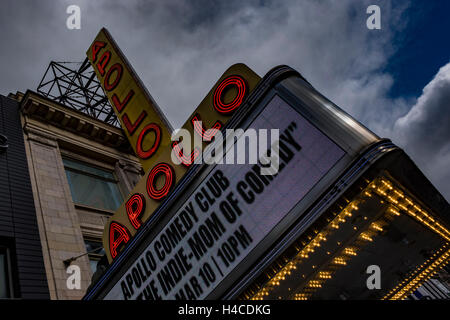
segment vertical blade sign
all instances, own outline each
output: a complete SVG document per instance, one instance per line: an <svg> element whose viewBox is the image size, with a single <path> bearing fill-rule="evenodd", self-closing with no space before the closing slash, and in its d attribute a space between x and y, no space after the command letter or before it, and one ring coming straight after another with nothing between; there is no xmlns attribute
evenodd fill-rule
<svg viewBox="0 0 450 320"><path fill-rule="evenodd" d="M125 133L141 163L145 171L154 166L155 159L162 149L169 146L172 129L170 125L157 105L140 80L107 30L102 28L87 52L88 59L93 67L100 82L116 114Z"/></svg>

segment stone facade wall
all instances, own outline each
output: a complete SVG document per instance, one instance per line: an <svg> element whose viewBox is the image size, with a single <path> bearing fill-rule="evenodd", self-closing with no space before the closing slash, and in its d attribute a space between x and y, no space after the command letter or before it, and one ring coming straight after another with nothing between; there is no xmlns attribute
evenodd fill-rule
<svg viewBox="0 0 450 320"><path fill-rule="evenodd" d="M83 236L100 237L106 220L111 213L87 208L81 208L73 203L71 193L61 155L69 152L74 156L80 154L81 158L87 158L85 152L98 155L97 163L102 163L102 154L106 154L109 161L116 159L115 165L108 162L107 166L113 169L125 198L140 176L140 166L132 160L133 156L122 154L112 148L108 148L74 133L65 132L63 128L52 127L45 122L29 118L25 115L22 119L24 130L26 150L43 253L45 267L51 299L82 299L91 281L92 274ZM72 264L79 266L81 273L81 289L68 289L67 282L69 275L64 260L79 256ZM70 145L77 146L71 150Z"/></svg>
<svg viewBox="0 0 450 320"><path fill-rule="evenodd" d="M28 132L28 139L29 165L31 173L33 190L37 212L38 224L40 228L41 239L51 299L81 299L90 282L91 273L87 256L81 257L75 261L81 271L81 290L69 290L66 283L69 275L63 261L86 253L83 237L75 208L73 204L58 145L54 138L35 132Z"/></svg>

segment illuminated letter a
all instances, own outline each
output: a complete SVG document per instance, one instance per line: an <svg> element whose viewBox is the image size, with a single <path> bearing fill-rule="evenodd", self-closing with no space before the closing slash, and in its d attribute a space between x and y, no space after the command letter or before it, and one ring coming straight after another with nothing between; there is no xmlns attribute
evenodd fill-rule
<svg viewBox="0 0 450 320"><path fill-rule="evenodd" d="M122 246L128 242L130 238L130 234L126 227L117 222L113 221L110 225L109 236L109 246L111 257L114 259L117 255L118 252Z"/></svg>
<svg viewBox="0 0 450 320"><path fill-rule="evenodd" d="M97 56L100 50L101 49L106 46L106 43L104 42L99 41L95 41L92 46L92 62L95 63L97 59Z"/></svg>

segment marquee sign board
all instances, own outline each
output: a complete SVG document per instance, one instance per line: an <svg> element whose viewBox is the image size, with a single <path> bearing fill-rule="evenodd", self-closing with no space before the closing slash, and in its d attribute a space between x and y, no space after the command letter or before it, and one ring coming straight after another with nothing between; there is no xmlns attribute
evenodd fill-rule
<svg viewBox="0 0 450 320"><path fill-rule="evenodd" d="M88 57L116 113L127 136L146 172L144 176L106 225L103 236L103 245L110 263L118 255L168 194L184 175L192 163L188 161L198 156L198 150L194 150L194 140L196 135L204 140L203 147L213 139L205 134L207 129L222 130L232 115L243 103L259 82L261 78L244 64L236 64L228 68L182 127L191 133L191 150L187 150L181 141L171 141L171 129L161 112L125 58L107 30L103 28L87 52ZM174 164L171 159L172 149L177 150L181 164ZM202 127L195 126L195 121L202 121Z"/></svg>
<svg viewBox="0 0 450 320"><path fill-rule="evenodd" d="M285 65L271 70L261 81L246 105L229 122L229 128L268 129L279 128L280 172L272 176L260 175L261 164L217 164L203 165L192 171L158 209L153 217L86 295L84 299L278 299L340 298L345 287L345 296L355 299L362 297L403 299L450 258L448 222L449 205L403 151L386 139L379 138L319 93L297 73ZM382 262L381 268L396 270L382 280L382 290L375 295L366 289L364 274L368 261ZM434 238L417 228L416 221L434 232ZM393 249L396 255L386 255L386 248ZM434 247L443 241L445 245L435 252ZM241 139L235 142L239 151ZM224 158L231 154L227 148ZM251 153L246 150L247 159Z"/></svg>
<svg viewBox="0 0 450 320"><path fill-rule="evenodd" d="M246 257L273 232L274 228L283 221L292 209L329 171L346 153L279 96L275 95L249 126L255 129L280 129L280 170L278 174L271 176L260 175L260 165L239 165L217 164L181 205L163 228L149 243L106 295L103 299L201 299L208 298L212 291L220 285L227 282L229 276Z"/></svg>

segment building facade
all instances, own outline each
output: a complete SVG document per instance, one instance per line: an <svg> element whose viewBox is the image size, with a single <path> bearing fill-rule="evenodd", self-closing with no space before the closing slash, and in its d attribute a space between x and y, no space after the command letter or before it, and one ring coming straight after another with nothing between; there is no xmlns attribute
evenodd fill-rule
<svg viewBox="0 0 450 320"><path fill-rule="evenodd" d="M26 94L18 93L9 95L9 101L16 101L18 108L24 140L24 156L26 156L30 182L35 210L35 217L39 232L39 241L45 273L41 275L48 281L48 294L51 299L81 299L89 285L97 263L103 254L101 238L105 221L120 205L127 194L140 178L142 170L138 161L133 155L129 145L120 129L65 106L28 90ZM74 286L68 285L68 278L79 270L79 280L74 280ZM71 264L80 268L69 268Z"/></svg>
<svg viewBox="0 0 450 320"><path fill-rule="evenodd" d="M19 105L17 101L0 96L0 299L46 299L50 298L42 251L42 247L38 224L35 212L33 194L30 180L20 117L18 110Z"/></svg>

